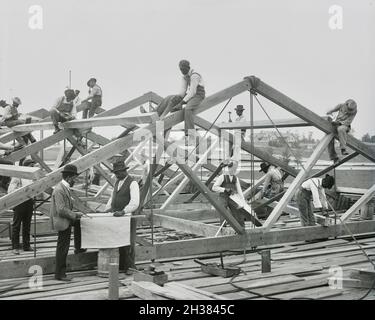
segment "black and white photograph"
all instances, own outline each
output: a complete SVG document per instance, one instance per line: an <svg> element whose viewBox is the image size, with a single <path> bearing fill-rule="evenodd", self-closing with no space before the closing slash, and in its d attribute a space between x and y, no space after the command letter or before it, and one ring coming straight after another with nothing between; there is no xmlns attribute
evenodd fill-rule
<svg viewBox="0 0 375 320"><path fill-rule="evenodd" d="M147 319L213 318L236 319L254 303L261 301L344 301L375 300L375 0L82 0L0 0L0 304L5 300L81 301L86 300L116 301L134 315Z"/></svg>

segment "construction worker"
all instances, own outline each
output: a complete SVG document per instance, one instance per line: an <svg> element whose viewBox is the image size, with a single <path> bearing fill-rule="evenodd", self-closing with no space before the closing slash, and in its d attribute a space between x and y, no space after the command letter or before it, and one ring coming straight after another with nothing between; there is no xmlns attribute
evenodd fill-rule
<svg viewBox="0 0 375 320"><path fill-rule="evenodd" d="M239 180L236 175L238 167L238 161L234 160L228 160L226 164L225 172L216 179L214 184L211 190L220 194L220 198L222 202L224 207L229 209L234 217L239 223L243 228L245 225L245 218L244 214L240 211L246 203L240 184ZM230 195L238 194L240 199L240 203L235 203L232 201L230 201Z"/></svg>
<svg viewBox="0 0 375 320"><path fill-rule="evenodd" d="M77 111L76 106L74 103L74 100L76 97L74 90L70 89L66 89L63 96L58 99L55 104L50 110L51 118L55 128L54 135L61 130L59 127L59 123L61 123L73 120L76 118Z"/></svg>
<svg viewBox="0 0 375 320"><path fill-rule="evenodd" d="M82 101L82 103L86 102L88 106L84 109L83 114L83 119L90 118L94 116L97 110L102 104L102 96L103 96L101 87L97 85L97 80L94 78L90 78L87 83L87 85L89 88L89 95L86 99Z"/></svg>
<svg viewBox="0 0 375 320"><path fill-rule="evenodd" d="M78 170L75 165L67 164L62 171L62 180L55 188L52 194L51 209L50 210L51 221L54 229L58 231L58 237L56 251L56 256L55 279L62 281L71 281L71 279L66 276L66 259L69 251L72 225L74 226L74 245L76 254L86 251L85 249L81 249L81 238L80 219L83 215L82 213L73 211L73 202L70 190L74 185L78 176Z"/></svg>
<svg viewBox="0 0 375 320"><path fill-rule="evenodd" d="M262 197L270 198L282 192L284 188L284 184L282 178L283 176L279 168L277 168L274 166L265 162L261 163L259 172L264 172L266 176L265 179L260 195L260 199L264 198Z"/></svg>
<svg viewBox="0 0 375 320"><path fill-rule="evenodd" d="M345 103L340 104L335 107L327 112L327 115L331 115L335 112L338 112L336 119L333 121L331 121L335 133L337 133L339 139L341 151L341 155L347 155L349 154L346 149L347 143L347 135L351 128L351 124L355 117L357 113L357 105L355 101L349 98ZM335 150L334 142L333 138L328 147L330 159L336 162L339 159Z"/></svg>
<svg viewBox="0 0 375 320"><path fill-rule="evenodd" d="M1 106L5 109L2 118L2 123L8 127L10 128L15 126L17 125L21 125L27 123L31 123L31 117L26 117L26 119L25 120L19 119L20 115L18 111L18 107L22 104L21 99L18 97L14 97L12 100L12 105L9 105L3 102L2 101ZM28 142L32 143L36 142L35 138L33 137L31 133L30 133L28 134L27 134L22 137L26 144L28 144Z"/></svg>
<svg viewBox="0 0 375 320"><path fill-rule="evenodd" d="M333 177L328 174L323 178L312 178L307 180L302 184L300 189L297 195L297 202L300 213L300 220L302 226L315 226L315 217L313 211L311 199L315 208L320 208L324 214L327 209L328 211L328 205L324 189L331 189L334 185L335 181Z"/></svg>
<svg viewBox="0 0 375 320"><path fill-rule="evenodd" d="M205 88L203 80L201 75L190 68L190 62L186 60L181 60L179 63L180 70L183 75L182 80L182 87L181 91L179 95L183 98L181 102L173 109L178 110L182 109L182 106L186 104L184 109L185 127L185 136L189 144L195 144L195 135L196 137L194 122L194 110L197 109L200 104L205 97Z"/></svg>
<svg viewBox="0 0 375 320"><path fill-rule="evenodd" d="M238 117L234 120L237 122L242 122L246 121L245 116L243 114L244 109L243 105L237 105L235 109L237 116ZM241 138L244 139L245 139L246 131L246 129L241 129Z"/></svg>
<svg viewBox="0 0 375 320"><path fill-rule="evenodd" d="M33 251L30 245L30 231L34 205L34 199L29 199L13 208L14 213L13 217L12 230L12 248L14 254L19 254L20 244L20 240L19 240L21 225L22 223L22 239L23 251ZM10 182L8 189L8 194L18 189L28 185L32 183L32 180L24 179L13 177ZM35 163L32 159L25 159L22 163L20 160L20 166L33 167Z"/></svg>
<svg viewBox="0 0 375 320"><path fill-rule="evenodd" d="M115 217L130 216L138 209L140 197L139 186L137 182L128 174L127 170L128 168L123 161L114 163L112 172L116 175L116 180L113 192L106 206L105 211L108 212L113 212ZM131 226L130 244L131 245L119 248L119 270L129 275L133 272L129 268L135 269L135 244L136 228L137 224L135 219L131 219Z"/></svg>

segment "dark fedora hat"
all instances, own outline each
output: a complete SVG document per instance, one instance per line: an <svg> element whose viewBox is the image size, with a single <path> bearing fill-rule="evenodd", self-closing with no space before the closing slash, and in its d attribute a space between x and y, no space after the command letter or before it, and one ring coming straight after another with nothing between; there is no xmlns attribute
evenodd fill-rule
<svg viewBox="0 0 375 320"><path fill-rule="evenodd" d="M87 82L87 86L89 86L90 82L94 81L96 84L97 80L96 78L90 78Z"/></svg>
<svg viewBox="0 0 375 320"><path fill-rule="evenodd" d="M113 164L113 168L112 172L114 173L119 171L123 171L128 169L130 168L126 166L124 162L117 162Z"/></svg>
<svg viewBox="0 0 375 320"><path fill-rule="evenodd" d="M237 105L235 109L236 110L241 111L245 110L244 109L243 105Z"/></svg>
<svg viewBox="0 0 375 320"><path fill-rule="evenodd" d="M0 99L0 106L3 107L7 105L6 101L2 99L1 101Z"/></svg>
<svg viewBox="0 0 375 320"><path fill-rule="evenodd" d="M261 163L259 172L262 172L263 170L264 174L265 172L266 174L268 169L271 165L265 162L264 162L262 163Z"/></svg>
<svg viewBox="0 0 375 320"><path fill-rule="evenodd" d="M24 166L28 166L36 164L35 163L35 161L31 159L25 159L20 165Z"/></svg>
<svg viewBox="0 0 375 320"><path fill-rule="evenodd" d="M79 175L77 167L75 165L67 164L63 169L62 173L70 173L74 175Z"/></svg>

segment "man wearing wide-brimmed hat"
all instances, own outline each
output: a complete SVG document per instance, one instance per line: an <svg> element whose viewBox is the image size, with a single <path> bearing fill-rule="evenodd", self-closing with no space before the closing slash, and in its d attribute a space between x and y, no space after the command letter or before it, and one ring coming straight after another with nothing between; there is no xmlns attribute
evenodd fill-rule
<svg viewBox="0 0 375 320"><path fill-rule="evenodd" d="M14 254L19 254L20 244L20 235L21 223L22 225L22 243L23 251L32 251L30 244L30 234L31 222L33 213L34 205L34 199L29 199L13 208L14 213L13 217L12 230L12 248ZM26 186L32 183L32 180L17 178L19 177L13 177L10 182L8 189L8 194L18 189ZM36 163L31 159L25 159L19 164L22 166L29 167L33 167Z"/></svg>
<svg viewBox="0 0 375 320"><path fill-rule="evenodd" d="M23 104L22 103L20 98L19 97L15 97L13 98L12 99L12 105L6 105L4 108L4 113L2 118L2 122L9 128L13 127L17 125L21 125L27 123L31 123L31 117L29 116L24 120L20 119L20 114L18 110L19 105ZM29 142L32 143L36 142L36 140L30 132L29 134L27 134L22 137L26 144Z"/></svg>
<svg viewBox="0 0 375 320"><path fill-rule="evenodd" d="M127 170L128 168L124 162L117 162L113 164L113 172L116 177L116 182L111 197L108 202L106 208L106 212L113 212L115 217L130 216L135 213L139 206L139 200L140 196L138 183L128 174ZM132 218L130 228L131 232L130 239L130 246L120 247L119 250L120 257L119 258L119 270L127 273L131 273L130 268L135 268L135 246L136 224L136 220Z"/></svg>
<svg viewBox="0 0 375 320"><path fill-rule="evenodd" d="M83 119L90 118L94 116L97 111L97 110L102 104L102 97L103 95L101 87L97 84L97 79L95 78L90 78L87 83L87 85L89 88L89 95L86 99L82 101L82 103L86 102L88 106L84 109L83 114Z"/></svg>
<svg viewBox="0 0 375 320"><path fill-rule="evenodd" d="M357 113L357 105L355 101L349 98L345 103L340 104L335 107L327 112L327 115L331 115L335 112L338 112L337 116L335 120L331 122L335 133L337 133L340 144L341 152L342 155L349 155L346 149L347 141L347 135L351 128L351 124L355 117ZM330 159L336 162L339 159L335 150L334 141L336 139L332 139L328 147L329 155L330 155Z"/></svg>
<svg viewBox="0 0 375 320"><path fill-rule="evenodd" d="M68 121L74 120L77 114L76 105L74 104L74 100L76 97L75 91L72 89L66 89L63 96L58 99L55 104L50 110L51 117L53 124L55 128L54 134L60 131L59 124Z"/></svg>
<svg viewBox="0 0 375 320"><path fill-rule="evenodd" d="M264 182L263 187L260 194L260 200L264 197L271 198L276 195L282 192L284 188L284 184L282 178L283 176L279 168L277 168L274 166L265 162L261 163L259 172L264 172L266 177L265 178Z"/></svg>
<svg viewBox="0 0 375 320"><path fill-rule="evenodd" d="M55 279L63 281L68 281L72 280L66 277L66 260L70 245L71 229L74 225L74 239L75 253L79 253L86 250L81 249L81 244L80 225L79 221L83 214L82 213L73 211L73 201L70 188L73 186L79 174L76 165L67 164L62 171L62 180L55 188L52 194L51 209L50 213L53 226L54 229L58 231L58 236L56 252L56 260Z"/></svg>

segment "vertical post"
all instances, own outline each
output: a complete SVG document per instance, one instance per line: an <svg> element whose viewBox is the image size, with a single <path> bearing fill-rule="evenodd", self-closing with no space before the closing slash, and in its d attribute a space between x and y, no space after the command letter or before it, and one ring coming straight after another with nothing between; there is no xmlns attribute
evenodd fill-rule
<svg viewBox="0 0 375 320"><path fill-rule="evenodd" d="M40 152L40 157L44 162L44 148L42 148ZM44 138L44 131L42 130L40 130L40 140L43 140Z"/></svg>
<svg viewBox="0 0 375 320"><path fill-rule="evenodd" d="M109 284L108 299L111 300L119 300L119 264L117 263L110 263L109 266Z"/></svg>
<svg viewBox="0 0 375 320"><path fill-rule="evenodd" d="M37 239L36 236L37 238L36 222L36 198L33 198L33 208L34 224L34 258L36 258L36 243Z"/></svg>
<svg viewBox="0 0 375 320"><path fill-rule="evenodd" d="M262 251L261 252L261 256L262 262L261 266L262 270L262 273L266 273L271 272L271 251L269 250L264 250Z"/></svg>
<svg viewBox="0 0 375 320"><path fill-rule="evenodd" d="M253 123L254 119L253 118L253 94L250 90L250 127L251 125L250 134L251 152L250 156L250 160L251 168L250 166L251 174L251 186L254 186L255 181L254 168L254 139L253 130L254 132ZM251 215L254 215L253 205L252 207L251 205ZM255 227L254 223L253 225L252 223L253 227Z"/></svg>

